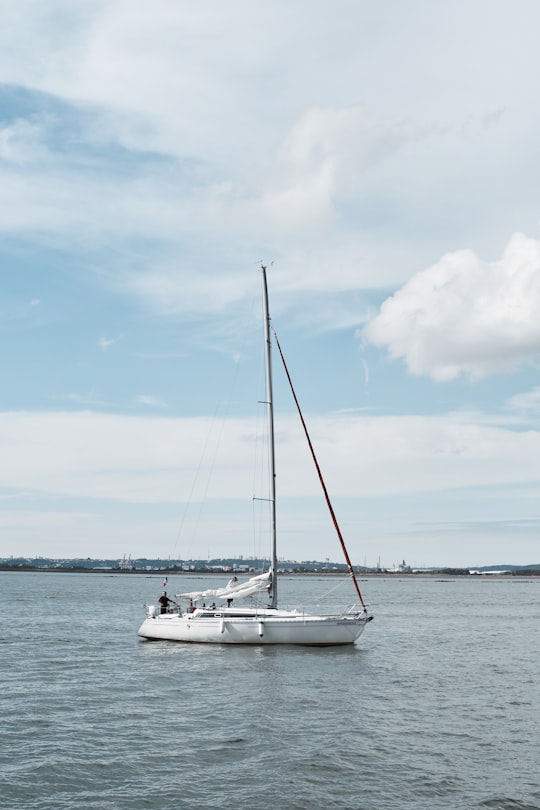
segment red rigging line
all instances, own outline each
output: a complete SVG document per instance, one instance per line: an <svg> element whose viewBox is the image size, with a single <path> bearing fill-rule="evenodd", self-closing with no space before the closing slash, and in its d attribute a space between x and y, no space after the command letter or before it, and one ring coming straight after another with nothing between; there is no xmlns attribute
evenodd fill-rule
<svg viewBox="0 0 540 810"><path fill-rule="evenodd" d="M331 517L339 539L351 578L360 601L365 610L366 607L360 591L359 587L339 525L332 506L322 474L298 400L294 388L282 350L275 330L272 330L275 338L276 343L284 368L289 384L300 418L308 443Z"/></svg>

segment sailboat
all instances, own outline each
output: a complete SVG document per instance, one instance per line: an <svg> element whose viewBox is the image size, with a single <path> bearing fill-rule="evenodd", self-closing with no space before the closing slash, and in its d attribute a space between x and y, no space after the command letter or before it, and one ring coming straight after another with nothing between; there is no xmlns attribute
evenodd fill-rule
<svg viewBox="0 0 540 810"><path fill-rule="evenodd" d="M269 311L266 267L261 264L266 378L266 406L268 410L268 419L271 544L271 556L269 570L240 583L232 580L223 588L193 591L176 595L190 604L185 610L176 601L163 612L161 608L153 605L146 607L146 617L137 633L145 639L203 643L266 645L292 644L314 646L326 646L354 644L372 618L362 597L355 574L336 519L307 429L277 337L274 332L275 344L279 351L331 516L338 535L358 601L338 613L308 613L301 609L278 608L278 568L276 520L276 491L271 322ZM248 599L244 606L238 606L238 601ZM265 604L255 601L264 597ZM213 599L210 607L205 606Z"/></svg>

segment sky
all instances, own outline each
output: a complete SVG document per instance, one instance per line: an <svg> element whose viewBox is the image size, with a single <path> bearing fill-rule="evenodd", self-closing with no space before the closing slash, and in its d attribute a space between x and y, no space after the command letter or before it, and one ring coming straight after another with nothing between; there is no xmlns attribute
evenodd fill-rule
<svg viewBox="0 0 540 810"><path fill-rule="evenodd" d="M260 261L267 263L271 313L353 563L370 565L465 566L539 563L540 487L540 106L538 99L540 6L536 0L483 0L434 3L430 0L247 1L125 0L0 0L0 556L209 558L269 554L260 499L267 493L257 460L263 388ZM279 557L292 560L341 559L278 359L274 360Z"/></svg>

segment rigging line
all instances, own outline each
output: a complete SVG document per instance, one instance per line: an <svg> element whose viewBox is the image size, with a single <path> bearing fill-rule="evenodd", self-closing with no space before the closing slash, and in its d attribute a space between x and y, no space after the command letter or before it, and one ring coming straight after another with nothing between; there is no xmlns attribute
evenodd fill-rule
<svg viewBox="0 0 540 810"><path fill-rule="evenodd" d="M330 514L339 539L348 568L351 577L362 607L366 609L346 546L336 517L327 490L303 415L294 388L277 335L274 329L272 329L274 336L289 384L300 418L321 485Z"/></svg>
<svg viewBox="0 0 540 810"><path fill-rule="evenodd" d="M188 499L186 503L176 538L174 548L175 553L183 532L188 512L191 508L195 490L199 483L202 468L207 459L207 454L211 438L215 442L212 455L209 459L209 467L204 481L198 509L195 520L194 535L190 541L189 549L196 538L201 521L202 514L207 502L209 489L220 447L226 421L230 411L232 394L237 385L239 364L235 362L233 373L230 378L228 392L224 401L217 402L212 416L209 420L209 428L207 432L203 448L192 484ZM213 438L217 429L217 439Z"/></svg>
<svg viewBox="0 0 540 810"><path fill-rule="evenodd" d="M192 482L190 491L184 507L183 513L173 549L173 558L182 535L188 512L192 504L192 500L198 483L203 463L205 459L210 437L214 429L215 421L217 417L218 407L217 405L213 418L210 422L210 426L205 439L202 453L199 459L198 465Z"/></svg>
<svg viewBox="0 0 540 810"><path fill-rule="evenodd" d="M319 595L317 598L320 601L325 599L329 596L335 591L344 586L348 579L341 579L329 589Z"/></svg>

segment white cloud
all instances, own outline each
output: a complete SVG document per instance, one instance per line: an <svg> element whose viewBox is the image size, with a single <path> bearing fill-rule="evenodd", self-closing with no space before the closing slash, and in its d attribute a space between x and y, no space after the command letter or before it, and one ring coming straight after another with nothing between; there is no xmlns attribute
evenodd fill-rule
<svg viewBox="0 0 540 810"><path fill-rule="evenodd" d="M485 262L468 249L444 255L438 263L417 274L381 306L379 314L366 326L364 334L372 344L387 348L392 358L403 358L412 374L429 376L438 381L452 380L462 374L475 379L494 373L511 371L524 364L537 361L540 354L540 243L519 233L512 236L500 261Z"/></svg>
<svg viewBox="0 0 540 810"><path fill-rule="evenodd" d="M37 511L33 512L10 510L3 512L0 518L0 526L4 532L10 532L21 528L32 531L36 534L54 532L66 527L73 530L81 521L86 523L94 521L94 515L90 512ZM39 549L39 541L35 544Z"/></svg>
<svg viewBox="0 0 540 810"><path fill-rule="evenodd" d="M71 402L75 403L80 407L111 407L112 403L101 398L99 396L96 391L90 390L85 393L73 392L69 392L67 395L67 399Z"/></svg>
<svg viewBox="0 0 540 810"><path fill-rule="evenodd" d="M178 556L199 556L201 547L213 554L252 553L251 496L267 494L254 484L253 439L256 429L251 421L231 418L218 425L214 420L115 416L98 413L0 413L0 489L5 496L16 495L11 512L6 500L2 524L7 539L4 553L13 553L14 544L28 554L118 556L129 550L133 555L168 554L182 526ZM489 550L456 552L465 537L481 537L485 521L531 521L535 516L540 473L540 432L533 430L522 432L491 424L479 414L449 414L439 417L372 417L345 415L323 418L306 416L326 481L356 564L367 554L391 553L393 562L405 555L438 565L447 559L462 564L496 561L490 537ZM315 473L296 419L280 419L277 433L278 477L281 553L300 559L326 556L337 547ZM518 544L511 524L505 536L514 543L514 560L527 562L536 540L520 537ZM448 532L459 528L459 536L448 551ZM184 520L188 504L192 504L186 524Z"/></svg>
<svg viewBox="0 0 540 810"><path fill-rule="evenodd" d="M136 396L136 402L146 407L159 408L166 408L167 404L160 398L154 395L142 394Z"/></svg>
<svg viewBox="0 0 540 810"><path fill-rule="evenodd" d="M28 163L38 161L45 158L47 154L47 150L43 148L41 141L42 127L35 122L23 119L16 119L15 121L0 128L0 161L21 166Z"/></svg>
<svg viewBox="0 0 540 810"><path fill-rule="evenodd" d="M104 336L100 337L98 341L98 345L103 351L107 351L110 346L114 345L124 338L124 335L121 334L116 337L112 338L108 338Z"/></svg>
<svg viewBox="0 0 540 810"><path fill-rule="evenodd" d="M168 315L181 313L188 314L221 312L225 310L232 312L235 305L244 300L248 294L252 295L257 281L256 265L252 262L253 272L250 277L247 273L235 272L225 275L216 266L202 268L200 272L193 271L188 260L185 267L159 265L146 272L135 272L127 271L123 274L119 285L153 308Z"/></svg>
<svg viewBox="0 0 540 810"><path fill-rule="evenodd" d="M416 3L417 14L395 1L379 11L365 4L342 3L346 13L333 13L324 2L203 4L159 0L150 7L140 0L113 0L83 5L54 0L46 4L24 0L11 6L0 32L0 70L5 81L46 95L32 101L38 109L5 125L0 150L7 162L0 182L3 232L47 241L75 251L107 251L100 264L118 276L127 264L122 287L163 311L215 313L247 298L251 284L237 271L263 257L276 259L275 284L292 298L313 291L320 299L310 301L311 322L339 326L357 324L365 317L347 294L357 289L394 286L463 235L474 234L473 244L493 242L493 226L485 225L496 206L505 205L504 217L513 221L507 231L528 225L531 209L537 210L537 183L530 166L538 136L526 92L535 75L534 25L523 26L519 44L506 41L505 32L514 12L490 8L491 27L486 33L484 13L459 3L440 26L440 10ZM480 31L483 48L494 47L502 35L511 72L495 61L486 72L476 54ZM528 170L501 176L510 140ZM494 168L505 195L491 193ZM66 116L75 128L59 126L54 114ZM453 57L462 41L466 45L458 66ZM516 200L529 201L518 218ZM233 283L219 283L235 267Z"/></svg>
<svg viewBox="0 0 540 810"><path fill-rule="evenodd" d="M213 465L213 498L241 499L252 494L254 424L250 421L230 418L222 425L208 418L179 419L156 417L131 417L80 412L76 413L5 413L0 416L0 452L5 461L0 472L0 486L5 490L21 490L60 495L153 503L180 502L191 491L196 470L208 476ZM413 493L444 491L448 489L512 484L528 480L540 483L540 432L514 431L484 419L481 414L448 414L438 417L372 417L351 414L334 417L307 419L329 488L337 498L380 498ZM277 432L280 491L291 497L318 495L319 487L296 418L280 420ZM206 459L200 457L213 442L215 446Z"/></svg>
<svg viewBox="0 0 540 810"><path fill-rule="evenodd" d="M509 398L505 403L508 408L519 412L528 413L535 415L540 413L540 386L538 386L529 391L520 393Z"/></svg>
<svg viewBox="0 0 540 810"><path fill-rule="evenodd" d="M10 483L8 475L0 476L0 487L30 490L46 494L108 499L126 502L142 501L147 503L181 501L183 495L191 490L194 473L200 463L200 453L213 429L211 420L202 419L181 420L116 416L86 412L72 413L20 413L2 414L0 421L0 442L6 463L11 465L13 476ZM224 467L235 467L245 461L245 470L250 471L250 465L243 453L242 433L246 426L241 422L233 423L230 436L224 444ZM224 479L222 492L231 496L230 482Z"/></svg>

